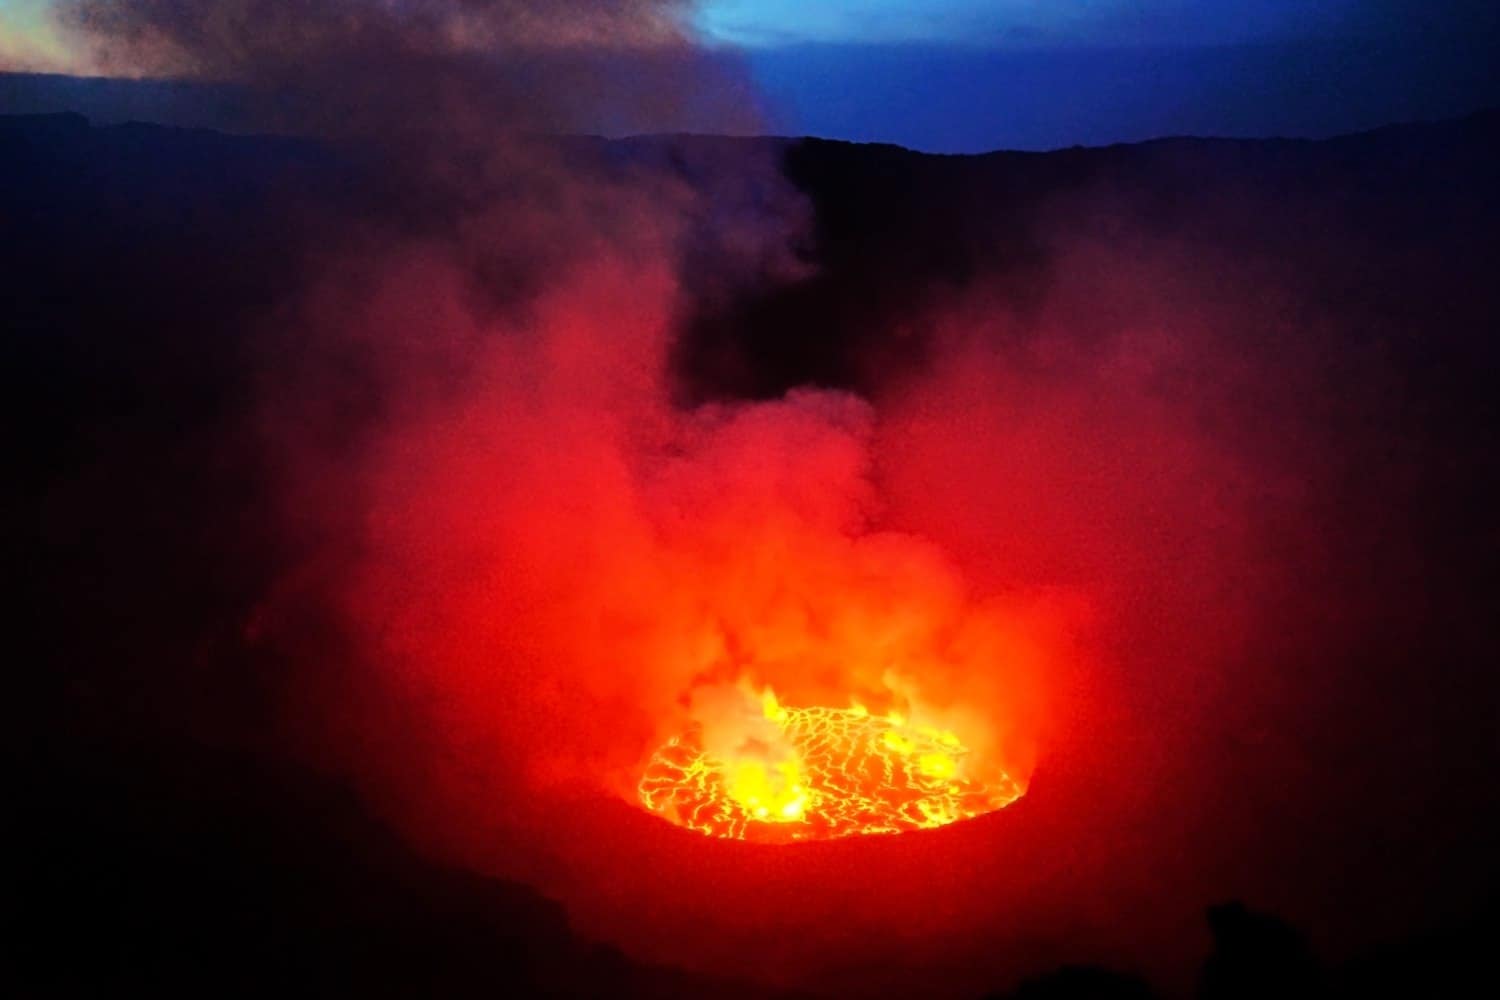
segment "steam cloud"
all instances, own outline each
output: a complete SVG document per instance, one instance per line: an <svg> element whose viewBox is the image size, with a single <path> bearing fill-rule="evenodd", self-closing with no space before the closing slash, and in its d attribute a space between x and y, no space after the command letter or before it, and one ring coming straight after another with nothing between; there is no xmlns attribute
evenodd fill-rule
<svg viewBox="0 0 1500 1000"><path fill-rule="evenodd" d="M743 198L713 201L647 165L611 175L577 163L541 132L683 129L708 112L717 132L753 124L757 113L731 63L695 50L679 3L188 3L81 1L62 7L60 18L93 64L115 73L188 76L245 87L271 125L375 148L423 198L417 221L385 219L312 255L306 294L287 303L265 394L267 437L284 460L288 520L311 539L310 569L279 601L324 600L345 619L364 667L307 682L338 716L321 727L382 798L451 798L447 808L479 812L475 822L445 821L451 829L557 823L555 796L629 791L644 752L714 700L705 687L770 684L789 702L915 707L935 721L965 716L980 755L1025 768L1034 738L1038 650L1015 616L978 602L946 555L913 534L881 529L872 450L877 418L869 403L841 390L807 388L773 401L677 406L672 333L697 297L744 283L797 276L801 205L770 164L734 164ZM715 267L694 258L694 288L683 287L684 261L702 247L708 217ZM395 811L431 816L430 804L410 800ZM347 402L358 397L365 416L350 421Z"/></svg>
<svg viewBox="0 0 1500 1000"><path fill-rule="evenodd" d="M435 0L334 0L328 3L278 3L273 0L214 0L202 4L167 0L63 0L55 16L77 62L94 71L113 75L181 77L246 86L266 127L342 135L416 135L445 142L449 156L462 139L488 146L505 131L645 131L712 122L729 129L754 123L754 108L731 68L703 57L682 25L689 6L679 0L632 0L613 4L594 0Z"/></svg>

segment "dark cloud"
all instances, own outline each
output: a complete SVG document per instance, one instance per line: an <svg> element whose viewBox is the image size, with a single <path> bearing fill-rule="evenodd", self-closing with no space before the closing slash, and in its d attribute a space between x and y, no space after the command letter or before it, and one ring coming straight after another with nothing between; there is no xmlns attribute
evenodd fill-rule
<svg viewBox="0 0 1500 1000"><path fill-rule="evenodd" d="M437 0L430 2L373 3L357 0L289 4L269 0L62 0L55 13L85 64L107 75L188 78L247 86L260 98L264 124L270 128L364 135L408 132L491 133L496 130L645 131L697 127L734 131L755 121L749 93L722 56L711 60L695 47L684 22L691 6L681 0L561 0Z"/></svg>

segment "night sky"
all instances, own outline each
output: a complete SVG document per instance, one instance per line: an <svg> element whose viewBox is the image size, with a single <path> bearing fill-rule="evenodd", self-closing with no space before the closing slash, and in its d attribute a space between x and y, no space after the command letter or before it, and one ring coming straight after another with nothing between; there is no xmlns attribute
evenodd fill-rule
<svg viewBox="0 0 1500 1000"><path fill-rule="evenodd" d="M693 25L706 41L747 66L765 108L764 131L896 144L931 152L1041 149L1135 141L1170 135L1321 137L1393 123L1458 117L1500 103L1500 77L1492 54L1500 44L1500 6L1483 0L1096 0L1065 4L1032 0L708 0L697 7ZM52 0L5 0L0 5L0 68L88 75L91 70L47 22Z"/></svg>
<svg viewBox="0 0 1500 1000"><path fill-rule="evenodd" d="M1242 0L1101 0L1064 4L1019 0L847 0L810 4L787 0L713 0L699 18L709 36L743 47L780 130L862 141L891 142L929 151L968 152L999 148L1046 149L1076 144L1093 145L1178 134L1321 136L1394 122L1458 116L1500 101L1500 83L1494 61L1500 7L1482 0Z"/></svg>

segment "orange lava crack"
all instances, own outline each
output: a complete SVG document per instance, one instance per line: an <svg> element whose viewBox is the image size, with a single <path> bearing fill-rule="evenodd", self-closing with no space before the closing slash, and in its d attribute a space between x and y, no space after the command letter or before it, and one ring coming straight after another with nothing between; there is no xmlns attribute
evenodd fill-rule
<svg viewBox="0 0 1500 1000"><path fill-rule="evenodd" d="M984 783L965 775L963 764L968 752L953 735L907 725L902 720L873 716L861 709L777 708L774 720L795 754L784 765L790 784L772 806L735 788L734 764L709 757L702 749L700 730L694 728L668 741L653 754L637 787L641 801L650 810L679 825L713 836L773 843L904 832L937 827L992 812L1018 799L1025 790L1003 771Z"/></svg>

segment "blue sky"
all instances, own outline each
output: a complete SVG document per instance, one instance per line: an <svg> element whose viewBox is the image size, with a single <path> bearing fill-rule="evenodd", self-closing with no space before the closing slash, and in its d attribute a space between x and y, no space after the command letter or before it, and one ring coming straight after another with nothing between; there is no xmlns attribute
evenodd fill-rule
<svg viewBox="0 0 1500 1000"><path fill-rule="evenodd" d="M1141 140L1165 135L1324 136L1397 122L1458 116L1500 103L1500 0L802 0L709 0L699 13L699 26L711 41L740 48L769 106L772 131L901 144L930 151L971 152L1000 148L1040 149Z"/></svg>
<svg viewBox="0 0 1500 1000"><path fill-rule="evenodd" d="M697 19L707 36L721 42L756 47L808 44L939 44L976 48L1218 44L1334 33L1360 3L1356 0L1048 0L706 0Z"/></svg>
<svg viewBox="0 0 1500 1000"><path fill-rule="evenodd" d="M766 131L892 143L935 152L1038 149L1142 140L1165 135L1324 136L1404 121L1454 117L1500 103L1500 0L704 0L694 17L704 39L738 53L757 84L767 112ZM0 0L0 65L46 67L63 56L42 15L51 0Z"/></svg>

